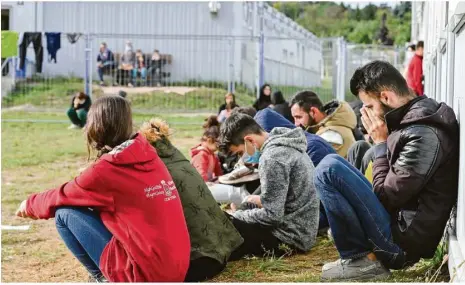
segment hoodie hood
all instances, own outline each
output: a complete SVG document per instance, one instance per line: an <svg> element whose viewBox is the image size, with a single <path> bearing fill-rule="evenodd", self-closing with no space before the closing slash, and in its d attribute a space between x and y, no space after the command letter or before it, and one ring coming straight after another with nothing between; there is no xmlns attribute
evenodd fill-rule
<svg viewBox="0 0 465 285"><path fill-rule="evenodd" d="M353 129L357 126L357 119L355 114L353 110L349 104L345 101L341 101L333 100L325 105L323 108L327 116L321 122L316 125L310 127L310 129L317 129L323 126L341 126Z"/></svg>
<svg viewBox="0 0 465 285"><path fill-rule="evenodd" d="M202 152L206 152L209 155L215 154L213 153L208 149L202 146L200 145L202 144L198 144L198 145L190 149L190 156L193 157Z"/></svg>
<svg viewBox="0 0 465 285"><path fill-rule="evenodd" d="M292 129L296 128L295 125L285 118L280 114L273 110L269 108L267 108L257 112L257 113L254 118L257 123L267 132L271 132L274 128L278 127L289 128L287 129Z"/></svg>
<svg viewBox="0 0 465 285"><path fill-rule="evenodd" d="M291 129L279 127L273 129L269 135L269 138L265 142L262 148L262 150L266 148L281 147L289 147L293 148L302 153L305 153L307 146L307 142L306 137L303 130L299 128Z"/></svg>
<svg viewBox="0 0 465 285"><path fill-rule="evenodd" d="M391 111L386 114L385 117L389 131L391 132L397 129L405 127L412 124L418 124L433 125L441 129L453 132L457 132L457 120L453 109L448 106L444 103L440 103L430 98L423 96L419 96L412 100L407 104L401 107Z"/></svg>
<svg viewBox="0 0 465 285"><path fill-rule="evenodd" d="M160 158L168 158L173 156L176 152L176 148L172 144L169 139L172 132L169 126L166 122L158 118L154 118L149 121L144 123L143 123L139 131L141 135L145 137L148 141L156 150Z"/></svg>
<svg viewBox="0 0 465 285"><path fill-rule="evenodd" d="M128 140L117 146L110 152L101 156L101 159L105 160L112 164L117 165L124 165L128 167L132 167L139 170L144 171L151 171L156 168L157 163L155 162L159 158L156 152L153 148L145 138L145 137L137 133L133 139Z"/></svg>

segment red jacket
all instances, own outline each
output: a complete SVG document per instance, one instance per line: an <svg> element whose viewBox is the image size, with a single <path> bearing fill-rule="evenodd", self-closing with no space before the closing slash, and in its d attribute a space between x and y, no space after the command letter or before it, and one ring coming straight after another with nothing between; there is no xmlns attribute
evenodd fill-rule
<svg viewBox="0 0 465 285"><path fill-rule="evenodd" d="M80 206L96 208L99 212L104 225L114 235L103 251L100 261L100 268L107 279L113 282L183 282L189 265L190 253L190 240L178 192L167 169L152 146L141 135L137 135L131 144L115 148L116 152L105 154L78 177L56 189L30 196L27 201L27 213L42 219L54 218L57 207L64 206Z"/></svg>
<svg viewBox="0 0 465 285"><path fill-rule="evenodd" d="M191 164L195 167L202 177L205 182L217 180L215 179L223 174L221 167L220 162L216 154L208 149L201 146L202 145L197 145L191 149L190 156L191 154Z"/></svg>
<svg viewBox="0 0 465 285"><path fill-rule="evenodd" d="M407 79L408 86L418 95L420 96L424 95L424 88L422 82L423 73L423 69L422 65L423 57L416 54L415 54L410 63L408 68Z"/></svg>

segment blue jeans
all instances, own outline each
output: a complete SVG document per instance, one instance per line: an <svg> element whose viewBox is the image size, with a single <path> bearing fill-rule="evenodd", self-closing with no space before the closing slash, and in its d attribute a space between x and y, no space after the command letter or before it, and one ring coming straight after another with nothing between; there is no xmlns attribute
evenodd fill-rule
<svg viewBox="0 0 465 285"><path fill-rule="evenodd" d="M334 154L330 154L325 157L316 168L314 179L315 185L325 209L334 240L338 251L342 259L355 259L365 256L372 251L386 267L394 269L402 268L405 263L405 254L401 248L392 241L391 218L372 190L372 185L361 173L341 156Z"/></svg>
<svg viewBox="0 0 465 285"><path fill-rule="evenodd" d="M99 266L101 254L112 237L112 235L104 225L98 212L89 209L84 207L61 207L56 210L55 219L58 232L68 248L87 270L94 277L102 276Z"/></svg>

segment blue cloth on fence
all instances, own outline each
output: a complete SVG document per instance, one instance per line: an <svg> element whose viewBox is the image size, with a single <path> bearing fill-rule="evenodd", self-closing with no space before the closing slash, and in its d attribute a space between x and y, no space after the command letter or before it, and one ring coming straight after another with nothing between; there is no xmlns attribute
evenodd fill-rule
<svg viewBox="0 0 465 285"><path fill-rule="evenodd" d="M46 34L45 32L47 44L48 58L49 63L53 60L57 63L57 52L61 47L61 33L51 33L47 32Z"/></svg>

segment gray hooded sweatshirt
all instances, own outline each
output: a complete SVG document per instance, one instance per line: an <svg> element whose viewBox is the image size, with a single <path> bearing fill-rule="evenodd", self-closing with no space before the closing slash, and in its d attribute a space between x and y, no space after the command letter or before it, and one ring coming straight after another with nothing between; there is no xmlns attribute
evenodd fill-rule
<svg viewBox="0 0 465 285"><path fill-rule="evenodd" d="M303 131L299 128L292 129L282 128L274 128L262 148L262 152L259 162L259 172L262 194L260 195L263 208L257 209L235 211L234 217L248 223L256 223L266 226L274 227L272 232L274 236L284 243L307 252L315 243L318 229L319 213L319 201L313 181L314 167L310 159L306 154L307 142Z"/></svg>

